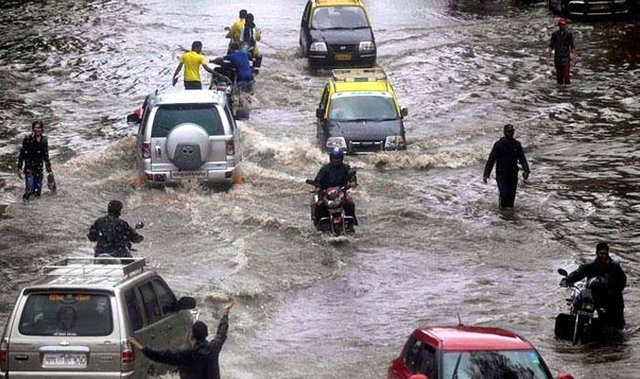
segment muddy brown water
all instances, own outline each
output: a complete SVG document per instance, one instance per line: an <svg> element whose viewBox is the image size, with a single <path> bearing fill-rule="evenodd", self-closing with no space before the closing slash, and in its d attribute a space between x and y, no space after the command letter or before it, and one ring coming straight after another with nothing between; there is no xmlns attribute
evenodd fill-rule
<svg viewBox="0 0 640 379"><path fill-rule="evenodd" d="M232 312L230 336L221 358L223 374L227 378L385 377L390 360L398 354L410 331L423 324L456 323L458 313L466 324L501 326L516 331L533 342L554 372L567 371L581 378L636 378L640 376L638 262L640 180L638 162L640 99L640 25L637 20L575 21L571 26L581 60L574 69L572 88L556 88L551 68L542 59L555 19L543 3L454 1L378 0L367 2L378 42L379 60L393 81L401 103L409 108L407 153L346 158L358 170L360 185L356 195L361 227L348 244L333 245L312 230L308 217L308 189L304 183L326 159L315 143L314 112L328 71L312 73L298 51L299 24L304 0L244 1L263 31L264 68L257 80L257 95L251 120L243 124L245 182L229 193L206 192L192 185L166 190L134 189L134 141L125 117L151 91L168 89L179 54L198 38L210 58L224 53L223 29L237 14L240 2L143 0L138 2L72 0L63 2L15 1L0 4L0 321L4 323L21 288L30 282L44 263L64 256L92 254L85 235L92 220L104 214L107 201L115 197L125 202L124 219L146 221L139 253L150 258L150 265L164 275L178 293L197 296L205 320L214 323L220 308L215 300L229 293L239 299ZM625 292L628 324L622 342L600 346L572 346L553 338L553 319L564 307L565 292L557 287L559 266L570 269L591 258L597 241L608 240L630 279ZM495 184L484 185L480 177L486 156L505 123L513 123L533 170L529 183L521 183L514 212L498 211ZM35 117L44 120L60 191L23 206L19 201L23 184L14 175L18 145Z"/></svg>

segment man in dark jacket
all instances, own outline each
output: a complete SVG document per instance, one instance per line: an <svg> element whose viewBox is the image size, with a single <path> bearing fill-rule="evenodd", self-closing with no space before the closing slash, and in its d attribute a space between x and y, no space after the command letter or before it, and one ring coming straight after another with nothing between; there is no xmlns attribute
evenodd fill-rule
<svg viewBox="0 0 640 379"><path fill-rule="evenodd" d="M177 366L179 373L181 379L220 379L220 374L218 358L223 345L226 339L228 327L228 315L235 302L232 298L224 305L222 318L219 324L216 336L213 340L207 342L206 338L208 334L207 325L200 321L196 321L193 325L192 330L192 336L195 341L192 347L179 350L158 350L146 347L133 338L129 338L129 342L135 347L141 350L146 357L157 362Z"/></svg>
<svg viewBox="0 0 640 379"><path fill-rule="evenodd" d="M559 18L558 23L559 30L554 32L551 37L547 53L547 65L552 51L554 52L554 61L556 72L557 83L568 85L570 84L570 65L573 55L573 59L575 62L576 56L574 41L572 33L567 30L568 21L564 18Z"/></svg>
<svg viewBox="0 0 640 379"><path fill-rule="evenodd" d="M139 234L125 221L119 218L122 210L122 202L115 200L111 200L108 205L108 215L97 219L91 227L88 235L88 239L93 242L97 242L94 250L96 258L102 254L107 254L116 257L131 257L129 249L131 243L138 243L143 240L143 236Z"/></svg>
<svg viewBox="0 0 640 379"><path fill-rule="evenodd" d="M314 183L318 192L334 187L342 187L346 186L354 189L357 185L357 181L348 164L343 163L344 158L344 154L341 149L336 147L331 150L329 154L330 158L330 162L322 166L315 178ZM346 214L354 218L354 225L358 224L355 214L355 205L351 198L347 197L343 206ZM315 220L316 224L328 211L322 207L315 206Z"/></svg>
<svg viewBox="0 0 640 379"><path fill-rule="evenodd" d="M18 168L17 173L20 178L25 177L25 191L23 195L23 200L26 201L32 196L40 196L42 187L43 173L43 162L48 174L52 172L48 149L48 140L43 134L43 123L35 120L32 124L32 134L24 138L22 144L18 159Z"/></svg>
<svg viewBox="0 0 640 379"><path fill-rule="evenodd" d="M580 265L578 269L570 273L567 277L562 279L560 283L561 286L566 286L587 278L588 282L591 278L604 277L606 284L606 293L603 293L601 297L605 299L602 305L606 311L605 319L610 326L618 328L622 328L625 324L624 315L624 302L622 293L627 283L627 276L623 271L619 262L612 260L609 255L609 248L607 243L602 242L597 244L596 249L596 257L593 262Z"/></svg>
<svg viewBox="0 0 640 379"><path fill-rule="evenodd" d="M521 145L514 137L514 128L511 124L504 125L504 136L495 143L486 164L483 177L484 182L486 184L495 163L496 165L496 179L500 194L500 208L513 208L516 194L518 179L517 175L519 170L518 161L522 167L524 180L528 179L530 173L528 164Z"/></svg>

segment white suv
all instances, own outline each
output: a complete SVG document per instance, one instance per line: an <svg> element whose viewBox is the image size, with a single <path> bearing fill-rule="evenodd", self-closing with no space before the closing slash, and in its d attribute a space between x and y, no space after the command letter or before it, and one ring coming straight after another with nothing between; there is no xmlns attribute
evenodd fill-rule
<svg viewBox="0 0 640 379"><path fill-rule="evenodd" d="M186 91L148 95L141 109L127 117L127 121L139 125L137 136L137 167L139 176L148 184L165 185L191 181L230 188L238 175L242 158L239 149L239 132L228 102L228 97L223 91L209 90L184 90Z"/></svg>
<svg viewBox="0 0 640 379"><path fill-rule="evenodd" d="M22 290L0 338L0 377L17 378L123 378L140 379L166 372L168 367L150 361L142 354L135 354L127 339L133 337L145 344L185 347L189 344L195 300L191 297L176 298L172 290L156 272L145 270L145 258L66 258L44 269L44 277Z"/></svg>

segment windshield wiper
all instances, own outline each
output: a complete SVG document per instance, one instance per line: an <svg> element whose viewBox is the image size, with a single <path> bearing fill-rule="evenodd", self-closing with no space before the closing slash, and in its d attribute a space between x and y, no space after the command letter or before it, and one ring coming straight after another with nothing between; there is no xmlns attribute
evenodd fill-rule
<svg viewBox="0 0 640 379"><path fill-rule="evenodd" d="M461 352L458 357L455 365L453 373L451 379L457 379L458 377L458 370L462 355L462 352Z"/></svg>

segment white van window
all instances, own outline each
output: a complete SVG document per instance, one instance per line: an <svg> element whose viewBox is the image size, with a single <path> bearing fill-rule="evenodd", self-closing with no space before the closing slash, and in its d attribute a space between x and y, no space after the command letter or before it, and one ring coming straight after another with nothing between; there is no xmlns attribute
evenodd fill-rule
<svg viewBox="0 0 640 379"><path fill-rule="evenodd" d="M111 334L113 327L112 314L109 295L70 293L39 293L28 295L20 320L19 330L22 335L51 336L105 336Z"/></svg>

